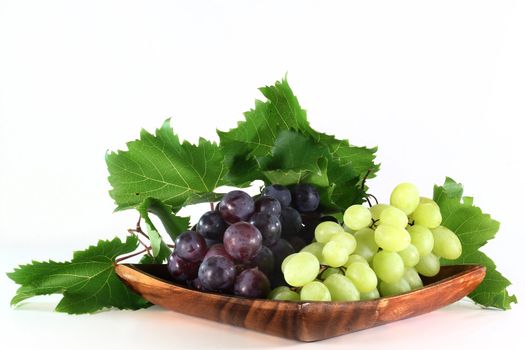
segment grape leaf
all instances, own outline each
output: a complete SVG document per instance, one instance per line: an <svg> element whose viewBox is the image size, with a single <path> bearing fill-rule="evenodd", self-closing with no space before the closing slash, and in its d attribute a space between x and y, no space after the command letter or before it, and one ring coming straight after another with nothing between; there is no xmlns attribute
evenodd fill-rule
<svg viewBox="0 0 525 350"><path fill-rule="evenodd" d="M509 295L507 288L512 283L497 271L495 263L479 249L487 243L487 241L494 238L499 229L499 223L488 215L482 212L480 208L473 206L473 197L462 197L464 187L450 178L446 178L444 186L434 186L434 199L440 207L443 218L442 225L454 231L458 236L462 244L463 250L462 254L458 259L452 260L442 259L442 265L459 264L483 264L487 270L485 279L469 296L473 301L487 307L493 307L506 310L511 308L511 303L517 303L516 295Z"/></svg>
<svg viewBox="0 0 525 350"><path fill-rule="evenodd" d="M222 151L216 144L201 138L197 146L185 141L181 143L167 120L154 135L142 129L140 140L131 141L127 144L128 150L108 153L106 157L106 161L110 175L108 179L113 188L109 193L117 205L116 210L122 210L136 207L140 205L148 198L155 198L176 209L188 204L206 201L210 198L215 198L214 189L227 183L223 179L225 171Z"/></svg>
<svg viewBox="0 0 525 350"><path fill-rule="evenodd" d="M115 259L120 255L132 252L138 247L138 239L134 236L129 236L124 243L118 237L111 240L99 241L96 246L91 246L85 250L75 252L71 261L67 262L40 262L34 261L30 264L18 266L13 272L6 274L15 282L21 285L10 304L15 305L29 298L39 295L62 294L63 298L56 307L57 311L73 314L92 313L105 308L115 307L121 309L138 309L148 307L149 303L133 292L119 279L114 270Z"/></svg>

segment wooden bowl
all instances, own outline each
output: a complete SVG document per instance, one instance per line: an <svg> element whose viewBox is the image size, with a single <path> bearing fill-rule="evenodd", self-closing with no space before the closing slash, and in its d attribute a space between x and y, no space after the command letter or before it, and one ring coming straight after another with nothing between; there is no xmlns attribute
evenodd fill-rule
<svg viewBox="0 0 525 350"><path fill-rule="evenodd" d="M425 287L401 295L366 301L348 302L295 302L260 299L250 299L213 293L201 292L172 282L165 265L146 265L118 264L115 271L125 283L147 300L168 309L190 315L246 328L273 335L304 341L315 341L345 334L426 313L450 304L468 295L482 282L486 271L483 265L465 265L443 266L437 276L424 280Z"/></svg>

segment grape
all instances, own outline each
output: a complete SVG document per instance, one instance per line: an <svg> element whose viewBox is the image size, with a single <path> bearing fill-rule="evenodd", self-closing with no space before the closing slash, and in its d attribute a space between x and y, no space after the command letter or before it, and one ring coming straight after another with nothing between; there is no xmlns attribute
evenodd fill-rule
<svg viewBox="0 0 525 350"><path fill-rule="evenodd" d="M343 272L339 268L335 268L329 267L331 268L327 268L321 273L320 278L322 280L324 280L333 274L341 274L342 276Z"/></svg>
<svg viewBox="0 0 525 350"><path fill-rule="evenodd" d="M401 210L393 206L389 206L382 211L380 217L379 224L384 225L389 225L404 228L408 225L408 218L406 214Z"/></svg>
<svg viewBox="0 0 525 350"><path fill-rule="evenodd" d="M385 297L397 295L409 292L411 289L409 284L406 280L402 279L400 279L395 282L387 283L389 282L381 281L379 284L379 289L381 296Z"/></svg>
<svg viewBox="0 0 525 350"><path fill-rule="evenodd" d="M353 205L346 209L344 213L343 219L346 226L353 230L358 230L366 227L370 225L372 217L370 210L362 205Z"/></svg>
<svg viewBox="0 0 525 350"><path fill-rule="evenodd" d="M280 203L282 208L287 207L291 204L291 203L292 198L289 189L284 186L280 185L271 185L265 187L262 192L263 195L271 197L277 199Z"/></svg>
<svg viewBox="0 0 525 350"><path fill-rule="evenodd" d="M214 291L220 291L229 290L233 287L236 271L234 264L231 259L229 259L223 256L212 256L205 259L201 264L198 271L198 277L201 283L207 290Z"/></svg>
<svg viewBox="0 0 525 350"><path fill-rule="evenodd" d="M224 236L224 246L229 255L239 262L247 263L254 258L262 247L262 236L259 230L252 224L245 222L237 222L226 229Z"/></svg>
<svg viewBox="0 0 525 350"><path fill-rule="evenodd" d="M379 248L375 240L375 231L369 228L364 228L357 231L354 236L355 236L357 244L354 253L363 257L369 262L371 261L373 257L377 252Z"/></svg>
<svg viewBox="0 0 525 350"><path fill-rule="evenodd" d="M317 281L313 281L308 283L301 288L300 297L300 301L331 301L331 295L329 289L321 282Z"/></svg>
<svg viewBox="0 0 525 350"><path fill-rule="evenodd" d="M382 280L388 283L392 283L396 282L401 279L404 273L405 269L403 261L401 257L397 253L393 252L384 251L380 251L374 256L373 261L373 269L378 277Z"/></svg>
<svg viewBox="0 0 525 350"><path fill-rule="evenodd" d="M370 300L380 298L380 296L379 292L377 289L377 288L367 293L360 293L360 300Z"/></svg>
<svg viewBox="0 0 525 350"><path fill-rule="evenodd" d="M268 214L269 215L274 215L278 217L280 216L281 212L281 206L280 202L276 199L272 197L266 196L261 196L256 200L254 204L255 206L255 212Z"/></svg>
<svg viewBox="0 0 525 350"><path fill-rule="evenodd" d="M206 289L202 284L202 283L199 278L196 278L192 280L187 284L191 287L197 290L202 291L206 291Z"/></svg>
<svg viewBox="0 0 525 350"><path fill-rule="evenodd" d="M360 299L360 295L358 290L351 280L343 275L339 274L332 274L324 281L324 285L328 288L332 301L356 301Z"/></svg>
<svg viewBox="0 0 525 350"><path fill-rule="evenodd" d="M288 240L290 244L291 244L295 251L299 251L306 246L306 243L301 237L297 236L293 236L288 239Z"/></svg>
<svg viewBox="0 0 525 350"><path fill-rule="evenodd" d="M373 270L369 267L368 263L356 262L348 266L345 276L350 279L359 291L365 293L373 291L377 286L378 282L377 277Z"/></svg>
<svg viewBox="0 0 525 350"><path fill-rule="evenodd" d="M286 207L282 209L280 218L282 229L282 237L290 237L298 234L302 227L302 220L301 216L298 211L290 207Z"/></svg>
<svg viewBox="0 0 525 350"><path fill-rule="evenodd" d="M374 221L378 221L383 210L391 206L387 205L388 204L376 204L369 209L371 213L372 217L372 218Z"/></svg>
<svg viewBox="0 0 525 350"><path fill-rule="evenodd" d="M270 291L270 283L266 275L257 268L252 268L243 271L239 274L235 280L234 289L234 294L240 296L251 298L263 298L267 296Z"/></svg>
<svg viewBox="0 0 525 350"><path fill-rule="evenodd" d="M439 226L431 230L433 235L434 241L433 253L438 256L443 258L452 260L456 259L460 257L462 252L462 246L460 241L456 234L447 228L443 226Z"/></svg>
<svg viewBox="0 0 525 350"><path fill-rule="evenodd" d="M317 225L317 226L315 230L315 238L317 242L324 243L328 242L333 235L337 233L343 233L344 231L342 227L339 224L329 221L325 222L323 222Z"/></svg>
<svg viewBox="0 0 525 350"><path fill-rule="evenodd" d="M349 254L352 254L355 250L357 243L356 239L355 238L352 234L345 232L340 232L342 233L337 233L331 236L330 241L333 241L338 243L344 246L349 252Z"/></svg>
<svg viewBox="0 0 525 350"><path fill-rule="evenodd" d="M314 255L320 261L324 260L323 259L322 250L323 252L324 245L323 243L315 242L308 245L301 249L301 252L308 252Z"/></svg>
<svg viewBox="0 0 525 350"><path fill-rule="evenodd" d="M322 216L321 212L317 211L312 211L314 212L303 212L300 214L302 219L303 224L308 224L313 223L317 224L320 222L321 214Z"/></svg>
<svg viewBox="0 0 525 350"><path fill-rule="evenodd" d="M186 231L178 236L175 242L175 251L178 256L188 261L193 262L198 262L202 261L207 251L207 246L205 240L202 235L194 231Z"/></svg>
<svg viewBox="0 0 525 350"><path fill-rule="evenodd" d="M409 183L402 183L395 187L391 194L390 199L390 204L395 207L400 209L407 215L411 214L415 210L418 205L420 200L419 196L419 192L417 188L413 184Z"/></svg>
<svg viewBox="0 0 525 350"><path fill-rule="evenodd" d="M316 188L308 184L299 184L294 186L292 190L292 197L293 205L298 211L307 213L315 211L318 207L320 202L320 197L319 193Z"/></svg>
<svg viewBox="0 0 525 350"><path fill-rule="evenodd" d="M423 287L423 283L420 277L415 268L407 268L403 277L403 279L407 281L410 286L411 290L414 290Z"/></svg>
<svg viewBox="0 0 525 350"><path fill-rule="evenodd" d="M323 216L317 221L322 222L324 222L329 221L334 222L339 224L338 220L335 217L331 216Z"/></svg>
<svg viewBox="0 0 525 350"><path fill-rule="evenodd" d="M290 291L290 287L286 286L279 286L271 290L267 297L269 299L273 299L275 295L281 293L281 292Z"/></svg>
<svg viewBox="0 0 525 350"><path fill-rule="evenodd" d="M349 250L343 245L338 242L332 241L328 241L323 248L322 254L323 256L322 263L334 267L339 267L344 265L348 259L349 254Z"/></svg>
<svg viewBox="0 0 525 350"><path fill-rule="evenodd" d="M209 211L202 215L198 222L196 226L196 231L200 233L204 238L216 241L222 241L224 232L228 226L219 213L215 211Z"/></svg>
<svg viewBox="0 0 525 350"><path fill-rule="evenodd" d="M289 255L282 261L281 266L281 271L284 271L284 269L286 265L290 260L291 258L297 254L298 253L294 253Z"/></svg>
<svg viewBox="0 0 525 350"><path fill-rule="evenodd" d="M299 301L300 297L298 293L291 290L290 289L290 288L286 286L282 286L276 288L271 291L267 298L270 299L274 300L287 301Z"/></svg>
<svg viewBox="0 0 525 350"><path fill-rule="evenodd" d="M255 226L259 230L262 235L263 240L263 244L269 246L275 244L281 236L281 232L282 228L278 217L274 215L270 215L263 213L255 213L250 217L249 223Z"/></svg>
<svg viewBox="0 0 525 350"><path fill-rule="evenodd" d="M368 261L363 257L359 255L355 254L353 254L349 256L347 261L345 265L345 267L349 267L352 263L359 262L364 263L368 265Z"/></svg>
<svg viewBox="0 0 525 350"><path fill-rule="evenodd" d="M167 267L168 271L173 278L178 281L184 281L193 279L197 277L197 273L199 268L199 262L192 262L185 260L177 255L174 251L170 256L168 260Z"/></svg>
<svg viewBox="0 0 525 350"><path fill-rule="evenodd" d="M431 229L436 227L441 224L442 218L439 206L432 200L421 196L419 205L411 215L414 220L415 224L421 225Z"/></svg>
<svg viewBox="0 0 525 350"><path fill-rule="evenodd" d="M274 258L274 266L278 268L282 263L285 258L291 254L295 253L294 249L289 242L283 239L279 239L275 244L269 247L273 254Z"/></svg>
<svg viewBox="0 0 525 350"><path fill-rule="evenodd" d="M424 276L428 277L432 277L438 274L440 268L440 264L439 257L431 253L427 255L420 258L419 263L415 267L418 273Z"/></svg>
<svg viewBox="0 0 525 350"><path fill-rule="evenodd" d="M232 224L241 221L245 221L251 216L254 211L254 202L252 198L246 193L242 191L238 190L234 190L224 195L224 196L218 205L220 214L223 219L229 224Z"/></svg>
<svg viewBox="0 0 525 350"><path fill-rule="evenodd" d="M274 268L274 257L272 252L267 246L263 246L250 264L257 267L264 273L268 276L273 272Z"/></svg>
<svg viewBox="0 0 525 350"><path fill-rule="evenodd" d="M403 250L398 252L399 256L400 255L403 260L405 267L412 267L416 265L419 261L420 257L419 251L417 249L414 245L410 244L408 247Z"/></svg>
<svg viewBox="0 0 525 350"><path fill-rule="evenodd" d="M415 246L418 250L420 256L424 256L429 254L432 250L434 245L434 240L433 235L431 231L425 227L420 225L413 225L406 230L410 233L411 239L411 244Z"/></svg>
<svg viewBox="0 0 525 350"><path fill-rule="evenodd" d="M221 238L221 241L209 239L205 238L205 242L207 247L210 247L217 244L221 244L222 240Z"/></svg>
<svg viewBox="0 0 525 350"><path fill-rule="evenodd" d="M375 233L375 241L380 248L393 252L397 252L401 251L409 246L410 242L410 235L406 229L399 227L385 224L381 224L376 228Z"/></svg>
<svg viewBox="0 0 525 350"><path fill-rule="evenodd" d="M301 252L296 254L291 258L289 260L284 267L283 271L284 277L287 283L292 286L298 287L303 286L307 283L312 281L316 278L318 274L320 269L320 265L318 260L313 254L305 252Z"/></svg>

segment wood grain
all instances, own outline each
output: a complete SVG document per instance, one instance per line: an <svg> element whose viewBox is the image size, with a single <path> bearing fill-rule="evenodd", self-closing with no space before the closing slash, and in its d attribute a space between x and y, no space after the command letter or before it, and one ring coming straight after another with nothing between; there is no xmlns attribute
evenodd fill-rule
<svg viewBox="0 0 525 350"><path fill-rule="evenodd" d="M425 287L402 295L367 301L349 302L293 302L258 299L249 299L220 294L196 291L170 281L165 265L143 265L121 264L116 266L116 272L125 283L147 300L170 310L219 322L233 325L277 336L304 341L316 341L384 324L429 312L450 304L466 296L480 284L485 275L485 267L478 265L464 265L444 266L436 277L425 279Z"/></svg>

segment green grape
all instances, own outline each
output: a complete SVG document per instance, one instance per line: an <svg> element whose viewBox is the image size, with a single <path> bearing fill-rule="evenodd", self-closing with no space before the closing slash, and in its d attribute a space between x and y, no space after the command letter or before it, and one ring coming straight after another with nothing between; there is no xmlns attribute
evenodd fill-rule
<svg viewBox="0 0 525 350"><path fill-rule="evenodd" d="M381 213L379 223L381 225L389 225L404 228L408 225L408 218L406 214L401 210L392 206L388 206L390 207L384 209Z"/></svg>
<svg viewBox="0 0 525 350"><path fill-rule="evenodd" d="M353 283L360 292L365 293L374 290L377 286L378 281L375 272L369 266L367 263L360 262L356 262L347 267L346 274L345 274Z"/></svg>
<svg viewBox="0 0 525 350"><path fill-rule="evenodd" d="M379 248L375 241L375 231L369 228L366 228L359 230L355 233L355 237L357 242L357 245L354 254L360 255L364 258L369 262L371 261L373 257L377 252Z"/></svg>
<svg viewBox="0 0 525 350"><path fill-rule="evenodd" d="M390 204L395 207L400 209L407 215L411 214L415 210L418 205L420 200L419 196L419 192L416 186L410 183L402 183L395 187L391 194L390 199Z"/></svg>
<svg viewBox="0 0 525 350"><path fill-rule="evenodd" d="M364 263L368 265L368 261L363 257L361 255L353 254L349 256L347 262L345 263L345 267L347 267L356 262L360 262Z"/></svg>
<svg viewBox="0 0 525 350"><path fill-rule="evenodd" d="M411 290L414 290L423 287L423 283L418 273L415 268L407 268L403 277L403 279L407 281L410 286Z"/></svg>
<svg viewBox="0 0 525 350"><path fill-rule="evenodd" d="M405 270L404 263L401 257L397 253L393 252L384 251L380 251L374 256L373 261L373 269L376 274L378 278L388 283L392 283L397 281L402 278Z"/></svg>
<svg viewBox="0 0 525 350"><path fill-rule="evenodd" d="M382 280L379 284L379 289L381 296L385 297L389 296L393 296L405 293L410 292L411 289L409 283L404 279L399 279L398 281L389 283Z"/></svg>
<svg viewBox="0 0 525 350"><path fill-rule="evenodd" d="M420 258L419 263L415 267L418 273L422 275L427 277L431 277L437 275L440 269L440 264L439 257L431 253L427 255Z"/></svg>
<svg viewBox="0 0 525 350"><path fill-rule="evenodd" d="M315 238L317 242L324 243L328 242L333 235L337 233L344 232L343 228L338 224L334 222L330 221L326 221L319 224L317 226L315 230Z"/></svg>
<svg viewBox="0 0 525 350"><path fill-rule="evenodd" d="M460 257L462 252L462 246L460 241L456 234L447 228L443 226L439 226L431 230L433 235L434 241L433 253L438 256L443 258L452 260L456 259Z"/></svg>
<svg viewBox="0 0 525 350"><path fill-rule="evenodd" d="M349 253L348 249L343 245L338 242L334 241L330 241L326 243L322 251L323 257L322 261L323 263L332 267L339 267L344 265L348 259Z"/></svg>
<svg viewBox="0 0 525 350"><path fill-rule="evenodd" d="M324 280L333 274L343 274L343 272L338 268L331 268L331 267L326 269L321 273L320 278L322 280Z"/></svg>
<svg viewBox="0 0 525 350"><path fill-rule="evenodd" d="M419 205L411 215L414 220L415 224L421 225L428 228L434 228L440 225L442 220L440 209L436 202L428 198L422 197L421 196Z"/></svg>
<svg viewBox="0 0 525 350"><path fill-rule="evenodd" d="M394 252L398 252L406 248L410 245L410 235L406 229L399 227L385 224L381 224L376 228L375 233L375 241L378 246L383 249L389 251Z"/></svg>
<svg viewBox="0 0 525 350"><path fill-rule="evenodd" d="M353 234L357 231L355 230L353 230L351 229L343 223L343 225L342 226L344 231L348 233Z"/></svg>
<svg viewBox="0 0 525 350"><path fill-rule="evenodd" d="M416 265L419 262L420 256L418 249L413 245L411 243L408 247L403 250L398 252L398 253L404 261L405 267L412 267Z"/></svg>
<svg viewBox="0 0 525 350"><path fill-rule="evenodd" d="M304 286L307 283L312 281L316 278L318 274L320 269L320 265L318 260L313 254L306 252L301 252L296 254L287 262L283 271L284 278L289 285L296 287Z"/></svg>
<svg viewBox="0 0 525 350"><path fill-rule="evenodd" d="M306 246L301 249L301 252L307 252L312 254L321 262L323 258L322 253L323 247L324 249L324 243L314 242Z"/></svg>
<svg viewBox="0 0 525 350"><path fill-rule="evenodd" d="M340 232L342 233L337 233L333 235L330 239L330 241L338 242L340 244L344 246L350 252L349 254L353 253L355 250L357 243L355 238L352 234L345 232Z"/></svg>
<svg viewBox="0 0 525 350"><path fill-rule="evenodd" d="M434 244L434 240L433 235L431 231L425 227L420 225L413 225L406 230L410 233L411 239L411 244L415 246L418 249L420 256L425 256L432 252Z"/></svg>
<svg viewBox="0 0 525 350"><path fill-rule="evenodd" d="M294 253L289 255L288 255L283 261L281 265L281 271L284 271L285 265L289 262L291 258L297 254L298 253Z"/></svg>
<svg viewBox="0 0 525 350"><path fill-rule="evenodd" d="M372 218L370 210L362 205L353 205L346 209L343 216L344 224L352 230L359 230L368 226L371 224L371 220Z"/></svg>
<svg viewBox="0 0 525 350"><path fill-rule="evenodd" d="M331 295L329 290L326 285L321 282L317 281L313 281L306 284L301 288L300 295L300 301L331 301ZM337 275L332 275L335 276Z"/></svg>
<svg viewBox="0 0 525 350"><path fill-rule="evenodd" d="M287 286L279 286L270 291L270 292L267 297L269 299L273 299L276 294L287 291L290 291L290 288Z"/></svg>
<svg viewBox="0 0 525 350"><path fill-rule="evenodd" d="M358 290L351 280L343 275L333 274L328 277L324 282L324 284L328 289L330 293L332 301L356 301L360 299L360 294Z"/></svg>
<svg viewBox="0 0 525 350"><path fill-rule="evenodd" d="M284 301L300 301L300 296L297 292L290 290L286 290L288 291L282 291L274 295L271 299L275 300Z"/></svg>
<svg viewBox="0 0 525 350"><path fill-rule="evenodd" d="M369 209L372 215L372 219L375 221L378 221L383 210L389 207L389 205L385 204L377 204L375 205L374 205Z"/></svg>
<svg viewBox="0 0 525 350"><path fill-rule="evenodd" d="M370 300L380 298L380 296L379 292L377 289L377 288L367 293L360 293L360 300Z"/></svg>

